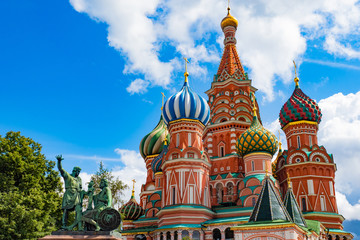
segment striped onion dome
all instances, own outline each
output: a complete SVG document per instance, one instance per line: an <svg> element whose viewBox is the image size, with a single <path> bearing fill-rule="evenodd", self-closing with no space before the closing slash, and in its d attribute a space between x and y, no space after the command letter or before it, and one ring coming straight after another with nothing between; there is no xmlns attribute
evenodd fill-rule
<svg viewBox="0 0 360 240"><path fill-rule="evenodd" d="M136 201L133 195L132 195L129 201L120 208L120 213L124 215L124 220L137 220L140 216L144 214L144 210L142 208Z"/></svg>
<svg viewBox="0 0 360 240"><path fill-rule="evenodd" d="M245 131L238 139L236 144L238 155L243 156L255 152L266 152L274 155L278 148L278 144L276 136L268 130L263 127L257 117L255 113L250 127L250 128Z"/></svg>
<svg viewBox="0 0 360 240"><path fill-rule="evenodd" d="M208 123L210 116L210 112L208 104L205 99L196 93L192 91L187 80L185 82L181 90L177 93L170 97L165 103L162 112L163 117L166 124L168 124L172 121L182 119L190 119L199 120L202 124L206 125Z"/></svg>
<svg viewBox="0 0 360 240"><path fill-rule="evenodd" d="M166 144L164 144L162 152L154 159L153 159L151 163L151 167L153 171L153 173L161 172L162 171L161 166L163 161L163 157L165 156L168 151L168 145Z"/></svg>
<svg viewBox="0 0 360 240"><path fill-rule="evenodd" d="M162 116L161 116L159 121L156 127L148 134L141 140L140 147L140 152L144 160L147 156L159 154L163 149L163 143L165 139L165 137L168 141L170 140L170 136L165 123Z"/></svg>
<svg viewBox="0 0 360 240"><path fill-rule="evenodd" d="M292 95L288 100L283 106L279 114L279 120L282 128L286 126L288 123L298 121L304 120L311 121L315 122L319 124L322 118L322 114L320 109L316 102L305 94L303 92L297 84L294 91Z"/></svg>

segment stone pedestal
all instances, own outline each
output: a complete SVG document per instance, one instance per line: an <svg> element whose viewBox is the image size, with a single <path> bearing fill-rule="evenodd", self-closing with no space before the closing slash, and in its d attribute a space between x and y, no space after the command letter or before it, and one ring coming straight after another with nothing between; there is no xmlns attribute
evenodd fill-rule
<svg viewBox="0 0 360 240"><path fill-rule="evenodd" d="M52 232L52 234L39 239L40 240L68 240L77 239L96 240L120 240L120 238L115 237L110 234L110 231L97 231L99 232L91 231L54 231L56 232Z"/></svg>

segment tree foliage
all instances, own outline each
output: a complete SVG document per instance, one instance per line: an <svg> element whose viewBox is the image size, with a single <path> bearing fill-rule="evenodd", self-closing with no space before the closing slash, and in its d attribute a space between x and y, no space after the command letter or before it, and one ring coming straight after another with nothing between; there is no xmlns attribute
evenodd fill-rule
<svg viewBox="0 0 360 240"><path fill-rule="evenodd" d="M123 191L129 188L128 185L124 184L118 177L113 176L112 171L105 168L103 162L100 162L99 166L99 170L90 178L94 181L94 186L97 191L101 191L99 189L99 185L102 178L104 178L108 180L112 195L113 199L113 203L115 207L118 207L125 202L122 200L123 192Z"/></svg>
<svg viewBox="0 0 360 240"><path fill-rule="evenodd" d="M5 137L0 136L0 239L36 239L45 235L57 229L61 223L61 194L62 186L58 172L54 170L55 162L47 160L41 152L41 145L31 139L20 135L20 132L8 132Z"/></svg>

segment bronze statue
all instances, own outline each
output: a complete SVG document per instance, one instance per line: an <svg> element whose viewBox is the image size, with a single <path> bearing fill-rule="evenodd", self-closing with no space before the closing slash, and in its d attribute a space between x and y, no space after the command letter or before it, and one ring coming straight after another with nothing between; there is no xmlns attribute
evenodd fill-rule
<svg viewBox="0 0 360 240"><path fill-rule="evenodd" d="M82 201L81 196L81 192L82 186L81 179L79 176L81 168L77 167L74 167L72 173L70 174L63 169L61 162L63 159L61 154L55 157L58 161L58 168L64 180L65 186L65 192L63 198L62 204L62 208L64 211L62 219L62 228L67 230L71 230L77 225L79 230L83 229L81 220L82 212L82 207L81 203ZM75 217L75 221L71 226L66 226L67 222L68 215L70 211L75 211L76 215Z"/></svg>
<svg viewBox="0 0 360 240"><path fill-rule="evenodd" d="M101 179L100 186L101 190L99 194L94 195L94 182L90 181L88 185L88 191L82 190L81 179L79 176L81 169L78 167L74 167L72 173L70 174L63 169L61 162L63 159L61 155L55 156L58 161L58 167L62 177L64 178L65 186L65 192L63 197L62 208L64 211L62 219L62 229L69 230L73 230L77 225L77 230L80 231L88 230L102 231L110 231L115 229L120 225L121 219L119 212L112 208L112 196L108 181L107 179ZM75 220L71 225L67 226L67 219L70 211L75 211ZM88 204L86 212L82 212L83 206L83 200L85 196L88 196Z"/></svg>

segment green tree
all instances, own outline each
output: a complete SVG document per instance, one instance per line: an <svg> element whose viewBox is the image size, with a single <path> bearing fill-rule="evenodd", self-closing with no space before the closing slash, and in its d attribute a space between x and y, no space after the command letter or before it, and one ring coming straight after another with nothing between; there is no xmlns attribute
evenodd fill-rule
<svg viewBox="0 0 360 240"><path fill-rule="evenodd" d="M122 200L122 196L124 195L123 191L129 188L128 185L124 184L118 177L113 176L112 171L105 168L103 162L101 161L99 165L99 170L94 174L96 175L92 175L91 180L93 180L95 189L99 192L99 185L102 178L104 178L108 180L112 195L113 199L113 203L116 208L117 208L122 204L124 203L124 200Z"/></svg>
<svg viewBox="0 0 360 240"><path fill-rule="evenodd" d="M8 132L5 137L0 136L0 239L36 239L45 235L57 229L61 223L61 196L62 186L58 172L54 170L55 162L47 160L41 152L41 145L31 139L20 135L20 132Z"/></svg>

